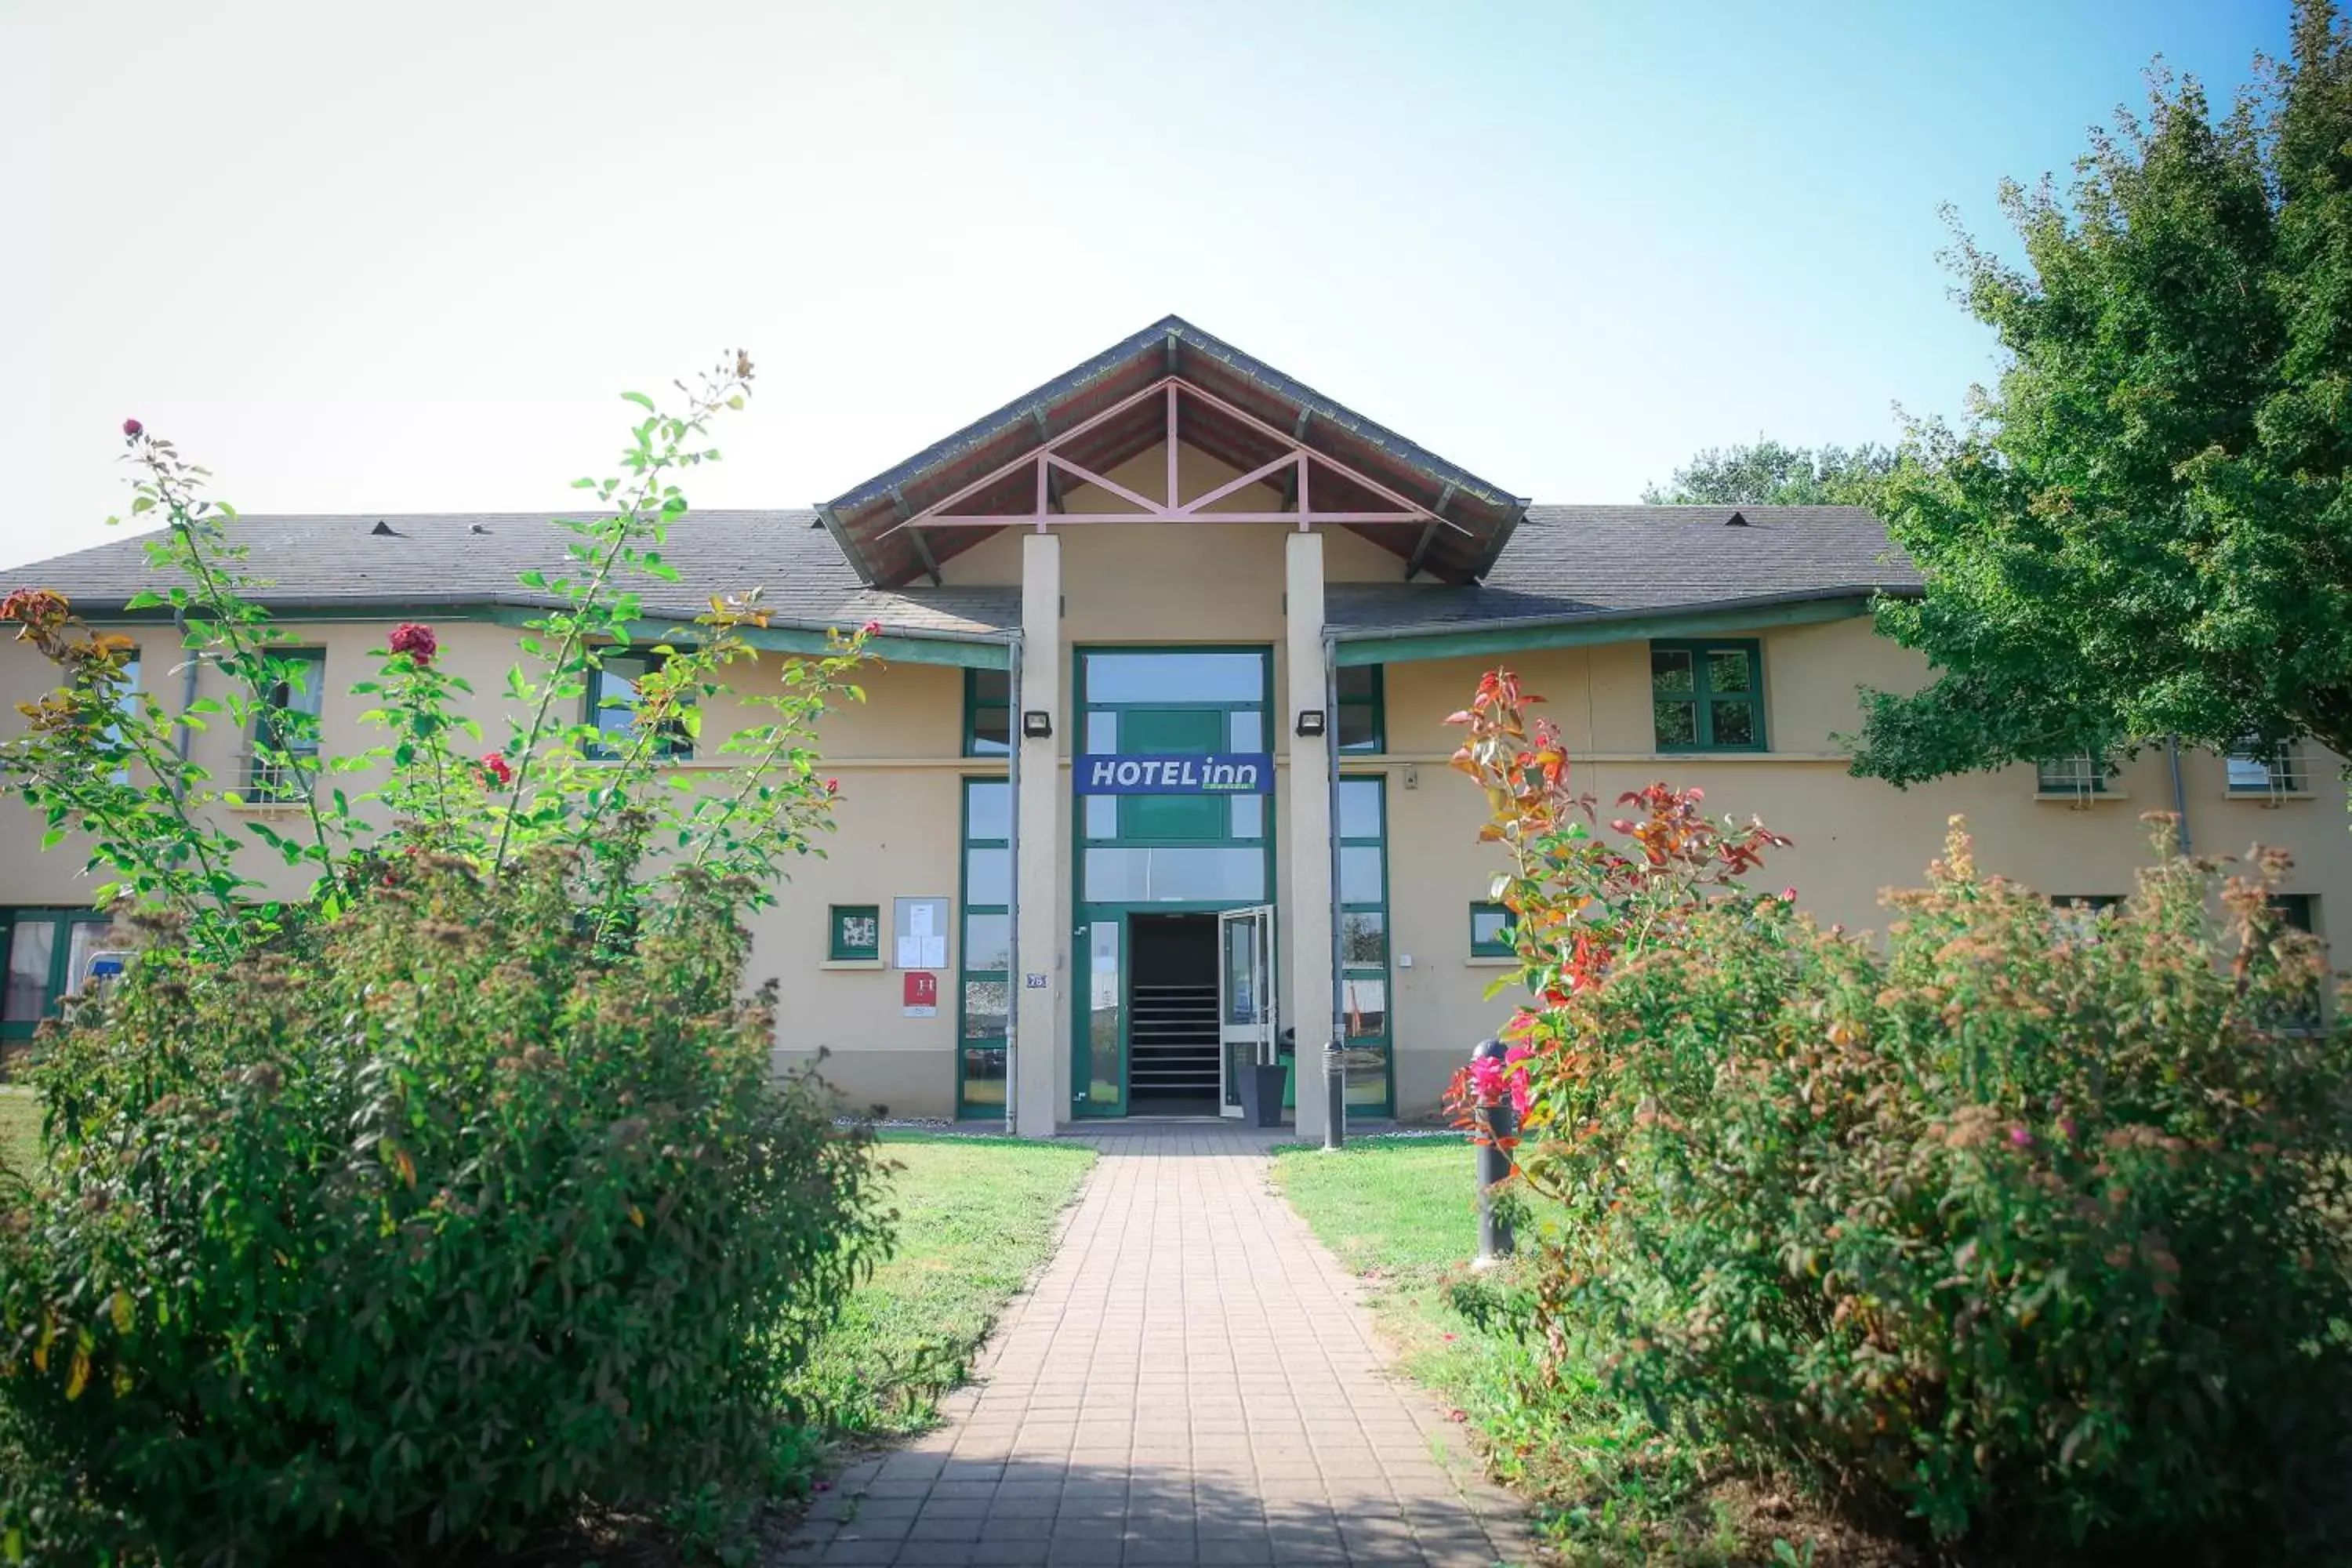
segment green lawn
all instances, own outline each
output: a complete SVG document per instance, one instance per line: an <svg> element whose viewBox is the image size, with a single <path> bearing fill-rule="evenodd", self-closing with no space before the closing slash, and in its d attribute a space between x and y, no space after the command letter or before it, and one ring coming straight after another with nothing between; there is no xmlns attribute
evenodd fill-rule
<svg viewBox="0 0 2352 1568"><path fill-rule="evenodd" d="M1368 1279L1381 1325L1396 1343L1402 1369L1462 1413L1498 1479L1538 1501L1547 1532L1572 1563L1771 1563L1811 1560L1795 1543L1776 1553L1774 1536L1837 1538L1841 1532L1799 1510L1783 1519L1784 1501L1731 1473L1718 1459L1658 1433L1640 1413L1622 1405L1572 1358L1542 1400L1522 1398L1525 1381L1543 1375L1534 1347L1517 1332L1532 1317L1531 1274L1525 1257L1481 1273L1468 1268L1476 1242L1474 1151L1465 1140L1367 1139L1333 1152L1301 1147L1276 1152L1276 1182L1318 1237L1353 1271ZM1825 1553L1822 1561L1872 1561L1867 1546L1860 1554Z"/></svg>
<svg viewBox="0 0 2352 1568"><path fill-rule="evenodd" d="M1048 1257L1060 1215L1095 1160L1093 1150L1078 1146L1009 1140L891 1133L885 1137L884 1152L905 1168L892 1177L891 1199L900 1216L898 1251L852 1298L800 1383L826 1424L840 1436L883 1435L917 1430L931 1421L937 1399L960 1383L1003 1307Z"/></svg>
<svg viewBox="0 0 2352 1568"><path fill-rule="evenodd" d="M13 1086L0 1086L0 1167L10 1168L21 1173L28 1173L38 1161L38 1132L40 1115L38 1101L30 1089Z"/></svg>

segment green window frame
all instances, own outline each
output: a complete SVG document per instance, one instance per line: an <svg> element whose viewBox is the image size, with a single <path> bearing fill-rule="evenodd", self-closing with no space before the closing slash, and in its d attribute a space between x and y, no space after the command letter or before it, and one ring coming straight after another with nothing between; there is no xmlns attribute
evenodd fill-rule
<svg viewBox="0 0 2352 1568"><path fill-rule="evenodd" d="M1505 905L1489 901L1474 901L1469 906L1470 953L1473 957L1511 957L1516 955L1516 917Z"/></svg>
<svg viewBox="0 0 2352 1568"><path fill-rule="evenodd" d="M589 744L586 754L594 760L617 760L635 734L635 683L663 668L670 656L659 650L607 649L600 653L588 673L584 721L598 731L598 738ZM677 725L672 725L658 738L652 751L656 757L674 760L690 760L694 750L693 738Z"/></svg>
<svg viewBox="0 0 2352 1568"><path fill-rule="evenodd" d="M1334 719L1336 746L1342 754L1377 754L1386 752L1384 720L1384 667L1377 665L1344 666L1337 671L1338 710Z"/></svg>
<svg viewBox="0 0 2352 1568"><path fill-rule="evenodd" d="M2107 794L2111 769L2105 758L2086 752L2062 757L2043 760L2036 763L2036 793L2040 795L2078 796Z"/></svg>
<svg viewBox="0 0 2352 1568"><path fill-rule="evenodd" d="M88 908L0 907L0 1040L28 1040L41 1020L57 1016L61 1000L73 992L77 955L93 951L112 921L106 913Z"/></svg>
<svg viewBox="0 0 2352 1568"><path fill-rule="evenodd" d="M1650 645L1655 747L1661 752L1748 752L1767 751L1765 679L1760 641L1754 639L1653 641Z"/></svg>
<svg viewBox="0 0 2352 1568"><path fill-rule="evenodd" d="M1011 678L1009 670L968 668L964 672L964 698L961 754L968 757L1009 755L1011 742Z"/></svg>
<svg viewBox="0 0 2352 1568"><path fill-rule="evenodd" d="M879 962L882 953L879 926L879 905L829 905L828 919L828 961L833 962Z"/></svg>
<svg viewBox="0 0 2352 1568"><path fill-rule="evenodd" d="M1340 994L1348 1108L1353 1113L1388 1115L1393 1101L1394 1034L1394 989L1391 973L1391 930L1386 857L1386 778L1382 774L1340 775L1338 821L1332 826L1339 847ZM1375 1079L1364 1057L1377 1052L1381 1069Z"/></svg>
<svg viewBox="0 0 2352 1568"><path fill-rule="evenodd" d="M1010 864L1012 797L1009 781L1002 775L961 780L960 921L956 1022L957 1114L961 1118L1002 1118L1007 1108L1007 1025L1014 999L1011 987L1011 879L1018 871ZM974 858L980 854L993 854L1003 861L1003 872L976 880L983 890L1000 890L1003 899L974 904Z"/></svg>
<svg viewBox="0 0 2352 1568"><path fill-rule="evenodd" d="M298 768L315 776L320 748L327 655L323 647L267 649L275 679L252 728L245 779L247 795L260 801L288 801L300 798Z"/></svg>

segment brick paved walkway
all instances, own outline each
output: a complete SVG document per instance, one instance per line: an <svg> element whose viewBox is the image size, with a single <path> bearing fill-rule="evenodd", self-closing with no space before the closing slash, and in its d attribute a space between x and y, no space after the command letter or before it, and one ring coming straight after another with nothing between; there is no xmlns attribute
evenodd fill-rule
<svg viewBox="0 0 2352 1568"><path fill-rule="evenodd" d="M1171 1123L1096 1134L1102 1153L1044 1277L1009 1312L974 1384L948 1401L943 1426L887 1458L853 1468L819 1502L785 1563L1118 1568L1125 1564L1479 1568L1531 1562L1514 1500L1479 1479L1457 1428L1426 1395L1390 1373L1352 1283L1269 1185L1265 1136L1207 1124Z"/></svg>

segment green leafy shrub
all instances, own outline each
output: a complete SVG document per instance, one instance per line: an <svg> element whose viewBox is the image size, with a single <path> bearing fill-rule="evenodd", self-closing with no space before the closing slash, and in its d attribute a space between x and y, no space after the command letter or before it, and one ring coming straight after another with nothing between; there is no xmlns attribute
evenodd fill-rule
<svg viewBox="0 0 2352 1568"><path fill-rule="evenodd" d="M211 964L159 942L93 1015L51 1038L37 1072L50 1115L52 1174L0 1246L0 1374L39 1455L68 1466L94 1501L132 1519L165 1562L250 1561L335 1536L398 1551L481 1536L506 1540L572 1500L656 1505L718 1482L752 1480L795 1416L776 1394L881 1237L873 1162L862 1135L836 1132L832 1098L810 1078L772 1078L772 998L738 999L746 941L730 890L686 881L666 919L626 950L601 949L572 902L567 857L550 849L496 884L453 858L417 857L324 931L313 959L265 952Z"/></svg>
<svg viewBox="0 0 2352 1568"><path fill-rule="evenodd" d="M1958 826L1926 890L1897 894L1885 945L1816 927L1783 897L1742 892L1696 870L1724 858L1674 791L1645 791L1632 856L1557 826L1566 780L1509 687L1476 713L1465 761L1492 786L1532 1003L1513 1024L1514 1057L1479 1093L1509 1092L1524 1108L1519 1173L1567 1211L1543 1258L1537 1314L1556 1375L1529 1383L1528 1400L1553 1398L1588 1356L1654 1420L1773 1467L1795 1467L1862 1508L2045 1561L2069 1551L2319 1552L2352 1446L2352 1034L2309 1027L2324 963L2315 942L2285 927L2267 899L2284 858L2260 854L2238 875L2173 852L2168 832L2128 902L2095 919L1977 869Z"/></svg>
<svg viewBox="0 0 2352 1568"><path fill-rule="evenodd" d="M331 755L286 686L305 678L200 469L135 420L124 426L134 506L165 524L146 543L159 583L128 609L170 615L184 655L225 693L176 706L134 688L128 637L90 626L61 595L28 588L0 600L0 618L62 672L0 754L0 784L43 816L51 846L79 833L105 900L142 943L131 970L37 1035L34 1075L46 1104L41 1185L0 1191L0 1560L249 1563L331 1542L399 1561L517 1538L606 1504L660 1512L675 1538L737 1548L759 1499L806 1478L813 1441L790 1392L814 1335L886 1240L869 1142L834 1130L835 1102L813 1077L772 1078L772 994L743 997L744 911L774 900L783 868L830 827L836 786L815 772L814 722L851 685L875 626L834 629L760 691L721 675L758 660L759 595L718 597L691 625L649 635L645 590L677 580L660 551L685 502L673 476L719 456L699 443L719 411L742 405L752 367L731 354L667 413L642 394L617 477L577 481L597 510L564 523L566 571L521 574L530 617L505 683L506 741L488 752L431 626L394 626L361 693L383 740L358 755ZM633 641L666 657L633 686L625 723L582 711L596 668ZM255 771L236 788L212 778L184 742L215 723L251 736ZM722 691L764 716L722 738L702 736L704 700ZM664 763L678 735L734 767L682 779ZM278 899L245 865L267 853L309 884ZM275 811L232 816L258 789Z"/></svg>

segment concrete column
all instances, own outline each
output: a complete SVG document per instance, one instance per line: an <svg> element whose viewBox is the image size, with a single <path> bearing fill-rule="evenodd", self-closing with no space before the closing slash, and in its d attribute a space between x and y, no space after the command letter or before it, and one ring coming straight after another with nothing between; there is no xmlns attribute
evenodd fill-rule
<svg viewBox="0 0 2352 1568"><path fill-rule="evenodd" d="M1059 679L1062 669L1060 540L1052 534L1030 534L1023 538L1023 663L1020 686L1022 710L1051 714L1054 736L1034 740L1023 735L1023 713L1012 714L1013 743L1020 747L1018 907L1012 1004L1017 1010L1017 1041L1013 1093L1018 1131L1025 1137L1049 1138L1068 1116L1067 1046L1063 1028L1069 1011L1068 914L1059 870L1060 848L1067 835L1063 811L1069 786L1058 763L1067 723Z"/></svg>
<svg viewBox="0 0 2352 1568"><path fill-rule="evenodd" d="M1313 532L1293 532L1286 537L1286 710L1276 718L1288 736L1289 760L1280 839L1288 865L1289 966L1285 984L1282 1027L1295 1029L1297 1051L1297 1127L1300 1137L1321 1138L1325 1123L1324 1049L1330 1037L1333 1011L1331 845L1328 753L1337 716L1326 713L1326 734L1305 738L1295 733L1297 711L1326 707L1323 539Z"/></svg>

